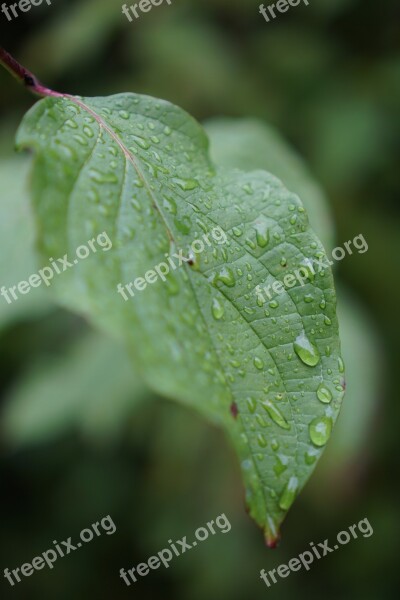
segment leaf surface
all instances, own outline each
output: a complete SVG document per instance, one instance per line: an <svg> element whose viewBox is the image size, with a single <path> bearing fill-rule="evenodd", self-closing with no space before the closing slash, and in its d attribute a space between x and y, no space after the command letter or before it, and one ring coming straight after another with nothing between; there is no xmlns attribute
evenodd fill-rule
<svg viewBox="0 0 400 600"><path fill-rule="evenodd" d="M2 159L0 166L0 176L2 183L2 188L0 194L0 235L2 242L3 250L0 254L0 289L4 286L7 290L21 281L26 280L38 270L37 256L34 251L35 231L27 187L28 161L18 157L18 159ZM14 300L10 292L0 297L0 330L11 325L20 320L40 316L51 310L52 306L51 297L43 286L35 289L30 294Z"/></svg>
<svg viewBox="0 0 400 600"><path fill-rule="evenodd" d="M308 278L263 303L254 288L282 282L286 274L325 256L324 249L310 227L299 197L285 188L281 181L265 171L247 172L215 166L209 157L207 136L199 124L184 111L164 101L133 94L122 94L105 98L44 99L28 112L18 133L18 146L34 148L33 195L43 257L73 255L78 247L105 230L114 245L108 252L98 251L54 279L53 285L62 303L88 316L91 320L127 342L149 385L160 393L189 405L228 431L240 459L250 514L262 528L270 546L277 541L280 525L293 500L308 479L325 444L338 413L343 393L343 378L332 275L328 267L315 275L308 269ZM132 286L126 302L116 286L132 282L181 251L185 261L162 279L147 283L142 292ZM203 250L192 242L203 240ZM325 389L324 402L317 399Z"/></svg>

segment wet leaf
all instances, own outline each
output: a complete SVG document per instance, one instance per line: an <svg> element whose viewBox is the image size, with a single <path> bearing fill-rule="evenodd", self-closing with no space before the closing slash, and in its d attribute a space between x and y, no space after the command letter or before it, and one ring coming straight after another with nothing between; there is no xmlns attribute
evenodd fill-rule
<svg viewBox="0 0 400 600"><path fill-rule="evenodd" d="M161 100L127 93L105 98L43 99L28 112L18 134L18 145L35 149L32 191L43 257L73 255L78 247L106 231L114 247L93 253L54 280L53 286L61 302L127 342L149 385L160 393L191 406L227 431L240 458L250 514L262 528L270 545L276 542L281 522L294 499L310 476L338 413L343 395L343 369L340 355L335 294L330 268L312 270L313 259L324 260L324 249L310 227L300 198L266 171L243 172L214 165L209 157L207 136L197 122L182 110ZM170 267L169 275L144 280L146 273L162 263ZM306 276L284 288L284 277L302 266ZM271 300L263 301L255 288L276 285ZM330 403L319 401L317 391L322 384L333 395ZM118 293L118 284L126 285L141 277L136 286Z"/></svg>

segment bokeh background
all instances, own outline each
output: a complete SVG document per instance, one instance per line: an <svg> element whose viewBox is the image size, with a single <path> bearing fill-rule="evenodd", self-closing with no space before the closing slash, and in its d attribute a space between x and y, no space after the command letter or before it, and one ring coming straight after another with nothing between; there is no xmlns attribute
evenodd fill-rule
<svg viewBox="0 0 400 600"><path fill-rule="evenodd" d="M257 119L278 131L303 160L324 191L331 211L330 233L338 246L362 232L369 245L367 254L347 256L336 268L339 293L339 312L349 388L338 425L324 457L284 523L282 543L274 552L265 547L262 535L244 512L243 491L237 462L223 434L186 409L151 394L134 374L122 348L93 331L85 321L56 307L41 288L10 307L0 300L0 431L1 597L18 599L155 598L195 600L218 597L239 600L246 598L396 598L399 543L399 387L397 376L400 353L398 258L400 251L399 225L400 67L399 5L397 0L310 0L267 24L258 12L259 2L251 0L173 0L129 23L121 12L121 0L54 0L49 8L46 3L9 22L0 14L1 43L51 88L89 96L131 91L162 97L180 105L202 121L220 117ZM34 101L6 72L0 71L0 284L13 284L36 270L33 255L34 234L27 196L28 157L15 157L14 136L21 117ZM212 537L173 562L168 570L159 568L128 589L119 577L119 568L133 566L164 548L169 538L180 539L223 512L230 519L232 531ZM260 568L272 569L316 543L367 517L374 530L373 537L354 540L333 554L269 588L258 578ZM78 537L80 530L110 513L118 529L113 536L102 536L56 563L54 570L43 569L12 588L2 576L3 569L19 567L51 546L52 541ZM208 126L218 130L221 139L221 123L214 121ZM286 161L277 154L277 170Z"/></svg>

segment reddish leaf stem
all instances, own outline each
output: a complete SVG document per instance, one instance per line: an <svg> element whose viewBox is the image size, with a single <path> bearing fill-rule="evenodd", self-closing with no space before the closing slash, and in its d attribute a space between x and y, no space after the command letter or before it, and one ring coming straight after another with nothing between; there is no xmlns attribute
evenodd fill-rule
<svg viewBox="0 0 400 600"><path fill-rule="evenodd" d="M36 95L42 97L68 97L68 95L54 91L42 85L32 73L16 61L4 48L0 47L0 64L7 70L22 84L31 92Z"/></svg>

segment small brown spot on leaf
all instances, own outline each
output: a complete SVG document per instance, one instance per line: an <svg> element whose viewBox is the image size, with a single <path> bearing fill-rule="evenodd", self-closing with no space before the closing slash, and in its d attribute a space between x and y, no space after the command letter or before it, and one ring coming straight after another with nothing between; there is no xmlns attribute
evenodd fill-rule
<svg viewBox="0 0 400 600"><path fill-rule="evenodd" d="M236 420L238 413L238 408L236 403L234 402L231 403L230 410L232 415Z"/></svg>

